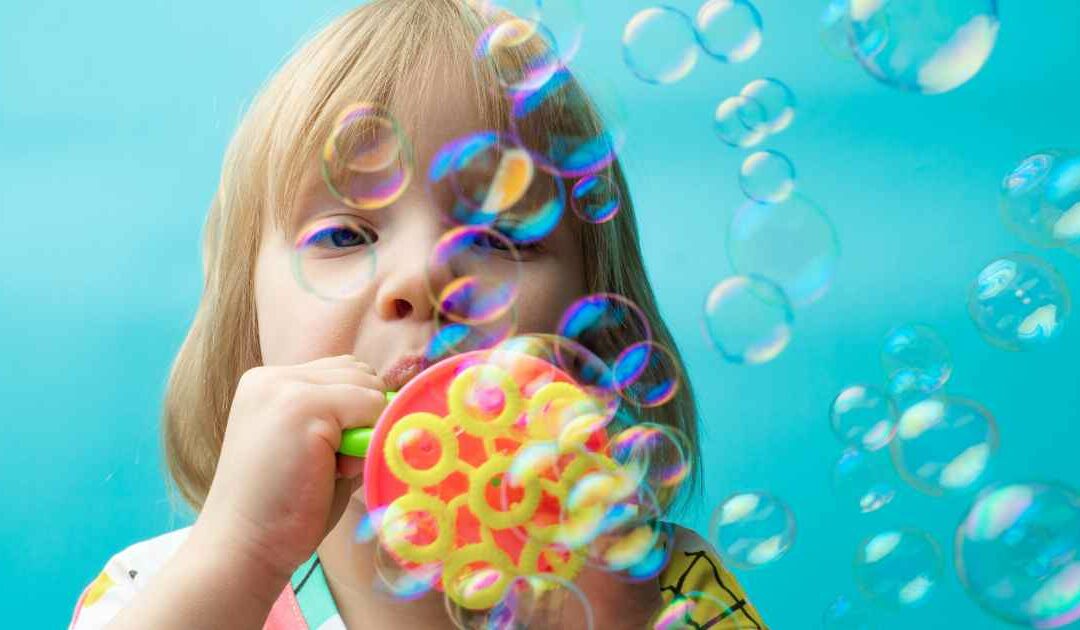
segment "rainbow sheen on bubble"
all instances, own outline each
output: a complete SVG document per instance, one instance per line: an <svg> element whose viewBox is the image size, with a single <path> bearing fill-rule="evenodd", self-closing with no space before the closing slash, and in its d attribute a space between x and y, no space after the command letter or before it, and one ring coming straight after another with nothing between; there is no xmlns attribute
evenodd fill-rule
<svg viewBox="0 0 1080 630"><path fill-rule="evenodd" d="M1072 308L1071 293L1063 278L1053 266L1041 259L1024 254L1011 254L992 261L979 273L969 291L968 312L978 331L987 342L1004 350L1014 351L1031 350L1054 342L1061 337Z"/></svg>
<svg viewBox="0 0 1080 630"><path fill-rule="evenodd" d="M533 19L507 16L490 25L479 37L474 48L474 56L478 61L489 64L502 87L512 89L534 89L546 83L561 65L554 38L544 25Z"/></svg>
<svg viewBox="0 0 1080 630"><path fill-rule="evenodd" d="M650 422L637 422L612 435L607 446L610 457L619 465L623 475L629 478L632 485L645 487L655 496L663 498L666 490L674 490L690 475L692 464L690 457L692 451L688 437L675 428Z"/></svg>
<svg viewBox="0 0 1080 630"><path fill-rule="evenodd" d="M521 259L516 247L505 235L483 226L462 226L448 230L437 242L428 257L426 275L428 291L439 311L450 321L472 325L492 322L507 313L513 305L520 287L521 273Z"/></svg>
<svg viewBox="0 0 1080 630"><path fill-rule="evenodd" d="M1047 149L1028 156L1003 179L1001 187L1001 215L1006 226L1026 242L1036 246L1050 248L1063 247L1075 254L1080 254L1080 154L1064 149Z"/></svg>
<svg viewBox="0 0 1080 630"><path fill-rule="evenodd" d="M966 592L983 610L997 618L1018 625L1035 628L1059 628L1080 619L1080 495L1072 488L1058 483L1018 482L990 488L979 495L961 521L954 538L954 556L957 574Z"/></svg>
<svg viewBox="0 0 1080 630"><path fill-rule="evenodd" d="M577 216L588 223L604 223L614 218L618 213L621 207L621 193L618 187L611 177L603 174L593 174L579 179L573 186L570 194L571 200L571 207Z"/></svg>
<svg viewBox="0 0 1080 630"><path fill-rule="evenodd" d="M759 103L764 110L765 115L763 124L765 131L769 134L777 134L788 128L794 120L796 111L796 98L791 88L777 78L771 77L765 77L748 82L740 91L740 96Z"/></svg>
<svg viewBox="0 0 1080 630"><path fill-rule="evenodd" d="M672 400L679 391L682 381L682 371L678 361L671 351L659 344L650 341L632 344L623 350L616 359L613 366L616 388L626 401L641 407L658 407Z"/></svg>
<svg viewBox="0 0 1080 630"><path fill-rule="evenodd" d="M943 404L946 396L946 390L933 379L927 378L923 372L911 369L900 369L890 376L885 386L885 390L893 402L897 410L898 421L902 422L905 415L914 408L916 413L921 413L923 408L917 406L927 401Z"/></svg>
<svg viewBox="0 0 1080 630"><path fill-rule="evenodd" d="M795 167L783 153L770 150L753 152L745 158L740 168L739 177L739 185L749 199L765 203L776 203L786 200L795 189Z"/></svg>
<svg viewBox="0 0 1080 630"><path fill-rule="evenodd" d="M996 423L991 413L976 401L950 395L943 400L927 399L909 408L900 419L895 437L890 445L890 452L897 471L905 481L921 492L934 496L977 489L987 478L991 462L999 443L999 435Z"/></svg>
<svg viewBox="0 0 1080 630"><path fill-rule="evenodd" d="M707 296L704 307L704 328L712 345L729 362L740 364L759 364L769 362L781 354L791 340L794 321L794 310L783 290L773 282L761 276L747 275L729 277L717 284Z"/></svg>
<svg viewBox="0 0 1080 630"><path fill-rule="evenodd" d="M622 47L624 61L633 74L643 81L654 84L670 84L685 78L695 66L698 58L699 50L693 22L685 13L671 6L659 6L639 10L627 23L622 34Z"/></svg>
<svg viewBox="0 0 1080 630"><path fill-rule="evenodd" d="M891 377L899 372L905 372L919 379L933 389L939 388L947 382L952 372L952 361L951 354L943 338L932 328L923 324L905 324L891 329L884 338L881 350L881 362L885 373Z"/></svg>
<svg viewBox="0 0 1080 630"><path fill-rule="evenodd" d="M363 210L383 208L395 202L405 191L411 180L414 166L411 146L396 119L385 109L374 104L361 102L349 105L338 116L321 154L322 177L329 190L339 201L352 208Z"/></svg>
<svg viewBox="0 0 1080 630"><path fill-rule="evenodd" d="M736 567L750 569L769 565L784 556L794 542L796 534L796 523L794 515L788 506L775 496L761 492L746 492L732 495L725 499L714 511L710 526L711 539L723 559Z"/></svg>
<svg viewBox="0 0 1080 630"><path fill-rule="evenodd" d="M691 591L692 592L677 595L660 609L647 627L653 630L688 630L692 628L704 628L715 627L719 620L723 627L741 630L749 630L757 623L742 622L731 615L731 606L715 595L701 591Z"/></svg>
<svg viewBox="0 0 1080 630"><path fill-rule="evenodd" d="M720 102L714 112L713 127L716 134L725 144L737 148L747 148L755 146L768 136L767 114L763 105L756 100L740 95L726 98Z"/></svg>
<svg viewBox="0 0 1080 630"><path fill-rule="evenodd" d="M975 76L985 64L995 45L999 24L996 0L849 0L850 46L860 64L875 78L888 85L904 90L926 94L937 94L955 89Z"/></svg>
<svg viewBox="0 0 1080 630"><path fill-rule="evenodd" d="M496 318L480 323L467 324L451 320L442 312L436 311L436 330L425 347L425 357L430 362L435 362L453 355L495 347L515 334L517 327L517 310L515 304Z"/></svg>
<svg viewBox="0 0 1080 630"><path fill-rule="evenodd" d="M627 346L613 347L612 339L626 339L628 344L652 341L651 327L641 308L623 296L612 293L598 293L585 296L572 303L564 312L556 329L558 335L579 344L610 366L614 366L616 360Z"/></svg>
<svg viewBox="0 0 1080 630"><path fill-rule="evenodd" d="M857 585L863 594L879 605L895 607L921 606L929 598L942 576L944 562L941 549L928 533L915 529L891 529L872 535L859 544L854 562L854 577Z"/></svg>
<svg viewBox="0 0 1080 630"><path fill-rule="evenodd" d="M562 627L572 623L574 627L589 630L593 628L594 615L592 606L582 591L573 583L551 574L517 575L507 585L505 594L493 607L478 609L467 609L448 597L444 600L448 615L455 627L464 630L491 630L517 628L550 627Z"/></svg>
<svg viewBox="0 0 1080 630"><path fill-rule="evenodd" d="M326 301L344 300L355 297L368 288L376 270L375 233L361 218L343 211L339 214L317 218L302 226L294 240L292 255L292 270L297 282L307 291Z"/></svg>
<svg viewBox="0 0 1080 630"><path fill-rule="evenodd" d="M887 445L893 438L897 429L897 413L894 403L888 395L877 387L865 385L852 385L842 390L833 401L830 410L830 424L834 433L845 445L868 451L875 451Z"/></svg>
<svg viewBox="0 0 1080 630"><path fill-rule="evenodd" d="M732 267L740 274L755 274L769 279L778 285L794 306L805 306L815 302L824 296L833 281L840 253L840 244L834 227L824 210L808 197L796 192L781 203L761 203L748 200L736 210L729 227L727 237L727 251Z"/></svg>
<svg viewBox="0 0 1080 630"><path fill-rule="evenodd" d="M869 453L850 447L843 452L833 468L832 481L833 492L845 507L854 509L861 513L875 512L890 504L897 493L891 478L887 460L882 454Z"/></svg>
<svg viewBox="0 0 1080 630"><path fill-rule="evenodd" d="M746 61L755 55L761 47L763 36L763 28L761 16L755 6L748 0L707 0L699 8L694 21L695 33L698 41L704 51L713 58L726 63L738 63Z"/></svg>

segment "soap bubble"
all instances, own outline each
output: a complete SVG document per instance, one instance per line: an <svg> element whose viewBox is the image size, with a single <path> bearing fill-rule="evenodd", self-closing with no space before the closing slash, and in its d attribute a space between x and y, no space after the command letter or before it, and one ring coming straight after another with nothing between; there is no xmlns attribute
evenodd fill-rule
<svg viewBox="0 0 1080 630"><path fill-rule="evenodd" d="M584 593L574 584L553 574L515 576L506 587L505 595L492 606L479 609L467 608L448 596L444 600L449 617L456 628L463 630L486 630L558 626L571 620L578 627L589 630L593 627L593 609Z"/></svg>
<svg viewBox="0 0 1080 630"><path fill-rule="evenodd" d="M984 481L991 458L997 449L999 440L997 426L991 413L976 402L962 398L950 396L943 401L928 399L911 407L901 418L896 435L890 446L893 462L902 478L918 490L931 495L975 489Z"/></svg>
<svg viewBox="0 0 1080 630"><path fill-rule="evenodd" d="M759 276L732 276L717 284L707 296L704 311L704 324L709 340L725 359L733 363L760 364L776 358L787 346L791 339L794 316L792 306L781 288L769 280Z"/></svg>
<svg viewBox="0 0 1080 630"><path fill-rule="evenodd" d="M984 65L994 46L999 26L996 0L850 0L851 45L855 56L869 73L882 82L901 89L928 94L947 92L970 80Z"/></svg>
<svg viewBox="0 0 1080 630"><path fill-rule="evenodd" d="M760 627L759 623L735 617L730 603L711 593L700 591L692 591L674 597L660 609L646 627L652 630L687 630L699 628L723 628L733 630L749 630Z"/></svg>
<svg viewBox="0 0 1080 630"><path fill-rule="evenodd" d="M646 8L638 12L628 22L622 35L623 55L626 65L641 80L655 84L666 84L676 82L687 76L697 63L698 49L693 23L686 14L672 7L663 6Z"/></svg>
<svg viewBox="0 0 1080 630"><path fill-rule="evenodd" d="M784 556L793 543L796 535L796 524L794 515L786 504L770 494L759 492L748 492L731 495L714 510L710 526L711 539L725 561L737 567L748 569L768 565Z"/></svg>
<svg viewBox="0 0 1080 630"><path fill-rule="evenodd" d="M845 445L868 451L875 451L887 445L892 439L897 429L897 417L895 405L885 393L876 387L863 385L853 385L842 390L833 401L830 410L830 423L835 434Z"/></svg>
<svg viewBox="0 0 1080 630"><path fill-rule="evenodd" d="M350 207L362 210L383 208L395 202L404 192L412 178L413 159L411 146L396 119L385 109L370 103L351 104L340 113L324 146L321 158L323 179L331 193L340 201Z"/></svg>
<svg viewBox="0 0 1080 630"><path fill-rule="evenodd" d="M808 197L795 193L783 202L770 204L748 201L737 209L728 230L727 251L733 268L740 274L757 274L768 278L780 286L795 306L806 306L820 299L827 291L835 274L840 248L835 229L825 212Z"/></svg>
<svg viewBox="0 0 1080 630"><path fill-rule="evenodd" d="M571 207L577 216L588 223L604 223L614 218L618 213L621 207L621 193L614 180L606 175L600 174L593 174L579 179L574 185L571 191Z"/></svg>
<svg viewBox="0 0 1080 630"><path fill-rule="evenodd" d="M474 48L474 58L491 66L501 87L512 89L536 89L550 79L561 63L553 37L543 25L531 19L517 18L506 18L493 23L480 35Z"/></svg>
<svg viewBox="0 0 1080 630"><path fill-rule="evenodd" d="M437 242L428 259L426 279L429 293L439 311L452 321L467 324L481 324L495 320L504 315L514 304L520 287L521 263L520 255L512 242L503 234L482 226L461 226L447 231Z"/></svg>
<svg viewBox="0 0 1080 630"><path fill-rule="evenodd" d="M1080 619L1080 497L1074 489L1055 483L1009 483L988 489L979 495L959 525L954 538L955 564L960 581L970 596L989 614L1012 623L1033 628L1058 628Z"/></svg>
<svg viewBox="0 0 1080 630"><path fill-rule="evenodd" d="M292 268L297 282L307 291L326 301L345 300L356 296L370 286L376 267L375 243L377 236L368 223L353 215L342 214L337 216L320 217L303 226L295 239L292 256Z"/></svg>
<svg viewBox="0 0 1080 630"><path fill-rule="evenodd" d="M700 6L695 19L695 32L699 43L706 53L720 61L728 63L736 63L748 60L760 49L762 42L762 22L760 14L749 0L708 0Z"/></svg>
<svg viewBox="0 0 1080 630"><path fill-rule="evenodd" d="M830 604L823 615L822 624L824 630L874 630L874 616L868 608L861 600L844 595L841 595L834 599Z"/></svg>
<svg viewBox="0 0 1080 630"><path fill-rule="evenodd" d="M796 102L795 95L787 85L775 78L759 78L748 83L740 90L740 95L757 102L765 109L764 128L770 134L776 134L787 128L794 121Z"/></svg>
<svg viewBox="0 0 1080 630"><path fill-rule="evenodd" d="M831 56L838 59L852 59L852 54L849 42L850 23L849 14L849 8L850 0L829 0L820 18L821 37L822 43L827 53Z"/></svg>
<svg viewBox="0 0 1080 630"><path fill-rule="evenodd" d="M1039 247L1065 247L1075 253L1080 252L1080 155L1061 149L1047 149L1027 157L1003 179L1001 187L1001 213L1006 226L1026 242Z"/></svg>
<svg viewBox="0 0 1080 630"><path fill-rule="evenodd" d="M747 148L759 144L768 134L766 123L766 112L764 106L755 100L742 96L728 97L720 103L714 113L714 129L721 140L730 146L738 148Z"/></svg>
<svg viewBox="0 0 1080 630"><path fill-rule="evenodd" d="M436 322L436 331L428 341L425 351L425 358L432 363L456 354L495 347L513 335L517 328L517 309L515 304L500 316L481 323L467 324L451 320L445 313L437 311L435 316Z"/></svg>
<svg viewBox="0 0 1080 630"><path fill-rule="evenodd" d="M882 532L865 539L858 547L854 564L855 580L861 591L876 603L894 607L918 605L924 603L940 579L944 565L942 553L936 542L925 532L913 529L896 529Z"/></svg>
<svg viewBox="0 0 1080 630"><path fill-rule="evenodd" d="M626 346L615 348L611 347L611 339L627 339L631 343L652 341L652 330L641 308L621 295L610 293L597 293L580 298L565 310L556 329L558 335L579 344L601 359L609 366L614 366L615 362Z"/></svg>
<svg viewBox="0 0 1080 630"><path fill-rule="evenodd" d="M849 507L856 508L862 513L874 512L888 505L895 496L896 491L889 474L889 468L880 454L867 453L856 449L846 449L833 468L833 489L839 499Z"/></svg>
<svg viewBox="0 0 1080 630"><path fill-rule="evenodd" d="M783 154L776 151L767 150L753 153L747 156L740 168L739 184L744 193L752 200L767 203L775 203L783 201L791 195L795 186L795 169L790 160Z"/></svg>
<svg viewBox="0 0 1080 630"><path fill-rule="evenodd" d="M902 422L905 414L917 405L925 401L936 401L944 405L946 390L935 381L926 377L922 372L910 369L902 369L893 373L886 382L885 390L892 400L897 410L898 422Z"/></svg>
<svg viewBox="0 0 1080 630"><path fill-rule="evenodd" d="M948 380L952 371L952 359L948 348L941 336L931 327L921 324L906 324L891 329L886 335L881 348L881 360L884 371L890 377L900 371L905 371L922 379L929 385L936 389L944 385Z"/></svg>
<svg viewBox="0 0 1080 630"><path fill-rule="evenodd" d="M1071 310L1071 296L1065 281L1052 266L1039 258L1022 254L1013 254L993 260L981 271L969 291L968 304L969 314L983 338L994 346L1011 351L1029 350L1045 345L1060 337Z"/></svg>
<svg viewBox="0 0 1080 630"><path fill-rule="evenodd" d="M680 366L671 351L659 344L650 341L631 344L617 357L613 367L616 388L627 401L642 407L658 407L673 399L681 387L682 375Z"/></svg>

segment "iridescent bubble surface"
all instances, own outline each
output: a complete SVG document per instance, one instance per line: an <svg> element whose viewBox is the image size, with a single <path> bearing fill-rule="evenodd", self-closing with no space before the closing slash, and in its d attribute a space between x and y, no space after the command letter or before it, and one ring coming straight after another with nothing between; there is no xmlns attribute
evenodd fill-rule
<svg viewBox="0 0 1080 630"><path fill-rule="evenodd" d="M426 279L429 293L440 312L452 321L467 324L481 324L494 321L510 310L518 294L521 274L521 259L516 247L506 236L494 230L481 226L461 226L447 231L436 243L428 258Z"/></svg>
<svg viewBox="0 0 1080 630"><path fill-rule="evenodd" d="M754 56L761 47L763 36L762 16L749 0L707 0L700 7L695 17L694 23L696 36L703 50L717 60L727 63L737 63L745 61Z"/></svg>
<svg viewBox="0 0 1080 630"><path fill-rule="evenodd" d="M905 324L891 329L884 338L881 350L881 361L885 374L891 377L899 372L904 371L923 380L926 384L935 388L943 386L948 380L952 372L952 361L951 354L943 338L932 328L923 324Z"/></svg>
<svg viewBox="0 0 1080 630"><path fill-rule="evenodd" d="M710 533L712 541L724 560L740 568L755 568L767 565L784 556L794 542L796 534L796 523L794 515L786 504L771 494L759 492L747 492L733 495L724 500L714 511L710 525Z"/></svg>
<svg viewBox="0 0 1080 630"><path fill-rule="evenodd" d="M699 51L693 23L685 13L672 6L649 7L636 13L627 23L622 35L623 56L627 67L641 80L655 84L671 84L687 76L697 63Z"/></svg>
<svg viewBox="0 0 1080 630"><path fill-rule="evenodd" d="M928 399L916 404L907 410L900 420L895 437L890 445L890 452L897 471L904 480L920 491L935 496L947 493L976 489L985 481L991 460L997 449L999 441L997 425L991 413L977 402L963 398L951 396L943 400Z"/></svg>
<svg viewBox="0 0 1080 630"><path fill-rule="evenodd" d="M1064 149L1047 149L1026 157L1003 179L1001 187L1001 215L1006 226L1026 242L1039 247L1064 247L1075 254L1080 252L1080 154Z"/></svg>
<svg viewBox="0 0 1080 630"><path fill-rule="evenodd" d="M671 351L659 344L650 341L636 343L629 346L617 357L613 367L616 388L627 401L640 407L658 407L672 400L680 389L682 381L682 371L679 363Z"/></svg>
<svg viewBox="0 0 1080 630"><path fill-rule="evenodd" d="M1011 623L1034 628L1059 628L1080 619L1080 497L1074 488L1055 483L1021 482L989 488L977 497L957 529L954 540L954 559L960 581L971 598L989 614Z"/></svg>
<svg viewBox="0 0 1080 630"><path fill-rule="evenodd" d="M404 192L411 180L414 167L411 146L398 122L387 110L372 103L361 102L349 105L338 116L321 154L322 176L330 192L340 201L350 207L362 210L383 208L395 202Z"/></svg>
<svg viewBox="0 0 1080 630"><path fill-rule="evenodd" d="M1069 288L1056 269L1042 259L1024 254L1012 254L990 261L978 275L969 291L968 312L977 329L986 341L999 348L1012 351L1030 350L1053 342L1061 336L1071 311L1072 303Z"/></svg>
<svg viewBox="0 0 1080 630"><path fill-rule="evenodd" d="M343 211L339 214L317 218L301 228L293 244L292 267L295 278L304 289L326 301L344 300L355 296L369 286L376 269L375 243L378 237L369 224L359 217Z"/></svg>
<svg viewBox="0 0 1080 630"><path fill-rule="evenodd" d="M586 222L593 223L603 223L615 218L621 206L621 193L613 178L603 174L593 174L579 179L574 185L571 191L571 206L576 215Z"/></svg>
<svg viewBox="0 0 1080 630"><path fill-rule="evenodd" d="M830 424L835 434L845 445L868 451L875 451L887 445L892 439L897 429L897 415L895 405L887 394L877 387L864 385L852 385L841 391L834 400L830 409Z"/></svg>
<svg viewBox="0 0 1080 630"><path fill-rule="evenodd" d="M877 511L889 504L895 496L896 492L891 476L887 458L884 454L869 453L856 449L848 449L843 452L833 468L832 483L834 493L845 507L852 508L861 513L868 513Z"/></svg>
<svg viewBox="0 0 1080 630"><path fill-rule="evenodd" d="M704 308L704 327L710 341L726 360L739 364L761 364L775 359L787 346L791 340L794 315L792 305L781 288L771 281L761 276L749 275L729 277L717 284L707 296Z"/></svg>
<svg viewBox="0 0 1080 630"><path fill-rule="evenodd" d="M752 80L742 88L739 95L757 102L764 108L765 114L764 127L768 134L777 134L790 126L794 119L796 107L796 99L792 90L784 83L778 79L769 77Z"/></svg>
<svg viewBox="0 0 1080 630"><path fill-rule="evenodd" d="M941 578L944 563L941 549L928 533L914 529L895 529L881 532L862 541L858 547L854 563L854 575L856 583L862 592L875 603L894 607L918 605L925 602Z"/></svg>
<svg viewBox="0 0 1080 630"><path fill-rule="evenodd" d="M582 591L573 583L551 574L515 576L506 587L506 593L493 607L481 609L469 609L459 604L449 597L443 598L450 619L456 628L464 630L492 630L510 628L547 627L549 623L556 628L571 623L584 630L592 630L594 615L592 606Z"/></svg>
<svg viewBox="0 0 1080 630"><path fill-rule="evenodd" d="M590 294L577 300L564 311L556 330L558 335L581 345L612 367L617 359L629 344L652 341L651 327L641 308L623 296L610 293ZM627 339L625 346L613 347L612 339Z"/></svg>
<svg viewBox="0 0 1080 630"><path fill-rule="evenodd" d="M849 11L852 50L861 64L872 76L886 84L905 90L928 94L936 94L952 90L967 82L983 67L993 50L999 26L996 0L850 0Z"/></svg>
<svg viewBox="0 0 1080 630"><path fill-rule="evenodd" d="M783 201L789 197L795 188L795 168L789 158L780 152L769 150L753 152L746 157L740 168L739 183L744 193L752 200L767 203L775 203Z"/></svg>
<svg viewBox="0 0 1080 630"><path fill-rule="evenodd" d="M737 273L764 276L779 285L795 306L807 306L825 295L834 277L840 251L839 241L834 227L823 209L807 196L795 193L781 203L746 202L737 209L730 224L727 237L727 249L730 262Z"/></svg>

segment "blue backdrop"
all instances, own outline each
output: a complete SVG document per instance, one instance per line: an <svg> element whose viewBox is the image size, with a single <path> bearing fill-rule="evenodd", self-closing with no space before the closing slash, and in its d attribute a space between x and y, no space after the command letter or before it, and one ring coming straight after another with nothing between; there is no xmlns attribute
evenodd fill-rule
<svg viewBox="0 0 1080 630"><path fill-rule="evenodd" d="M798 539L788 555L769 567L740 574L757 605L776 629L817 627L830 599L853 588L851 566L856 542L876 529L902 524L928 529L947 550L966 500L928 498L906 488L882 511L864 517L838 507L829 487L830 470L840 451L825 416L833 396L848 382L879 380L879 342L889 327L912 320L931 324L949 341L956 365L950 390L979 400L996 415L1002 435L995 476L1007 479L1058 479L1078 486L1080 314L1053 346L1027 354L1002 353L982 341L966 314L966 289L992 256L1016 250L1037 253L1055 264L1075 290L1080 290L1080 260L1062 252L1035 252L1003 228L997 209L1000 178L1023 156L1047 145L1080 146L1080 120L1077 116L1080 2L1061 0L1004 3L1000 36L989 63L974 80L954 92L930 97L897 92L872 80L857 64L830 58L820 44L817 22L824 0L756 0L765 22L763 49L747 63L727 67L704 57L686 80L663 88L639 82L623 65L618 43L623 25L647 0L593 0L586 3L588 29L577 67L585 74L611 76L627 102L630 138L624 157L639 212L646 258L661 306L686 354L704 414L705 498L680 519L702 530L714 505L734 490L768 489L792 505L798 520ZM0 521L0 577L7 627L62 627L79 593L115 551L142 539L188 524L188 517L173 513L165 496L158 433L160 402L167 371L193 315L200 289L199 234L227 140L252 94L297 42L351 2L61 2L0 2L0 229L9 239L0 250L0 370L3 515ZM745 153L725 146L709 131L715 104L758 76L777 76L792 88L800 101L794 125L765 145L786 153L797 166L799 188L822 203L836 226L843 250L835 285L822 301L798 312L794 340L776 361L756 368L729 365L703 343L699 312L708 289L731 272L723 247L726 225L742 198L735 176ZM879 619L881 628L1004 628L964 597L949 557L941 586L922 609ZM673 5L694 12L697 2L672 0Z"/></svg>

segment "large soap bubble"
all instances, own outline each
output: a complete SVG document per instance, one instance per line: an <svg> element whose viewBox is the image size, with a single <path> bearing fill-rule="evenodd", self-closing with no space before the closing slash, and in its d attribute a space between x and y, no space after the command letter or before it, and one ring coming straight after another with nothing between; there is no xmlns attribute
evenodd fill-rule
<svg viewBox="0 0 1080 630"><path fill-rule="evenodd" d="M954 540L955 562L959 578L969 595L988 613L1012 623L1035 628L1058 628L1080 619L1080 495L1069 487L1051 483L1013 483L986 490L976 499L958 528Z"/></svg>
<svg viewBox="0 0 1080 630"><path fill-rule="evenodd" d="M1001 214L1005 225L1023 240L1038 247L1064 247L1080 255L1080 154L1062 149L1046 149L1028 156L1004 177L1001 186Z"/></svg>
<svg viewBox="0 0 1080 630"><path fill-rule="evenodd" d="M1066 321L1071 311L1071 295L1063 278L1052 266L1039 258L1022 254L1013 254L993 260L979 273L969 292L968 305L969 314L981 334L989 343L1003 349L1012 351L1029 350L1049 343L1061 336Z"/></svg>
<svg viewBox="0 0 1080 630"><path fill-rule="evenodd" d="M870 74L886 84L905 90L929 94L947 92L970 80L983 66L993 50L999 26L996 0L849 0L850 44L857 59Z"/></svg>
<svg viewBox="0 0 1080 630"><path fill-rule="evenodd" d="M926 532L913 529L895 529L881 532L866 539L859 545L854 564L855 580L861 591L876 603L894 607L918 605L924 602L940 579L943 569L943 557L939 546Z"/></svg>

